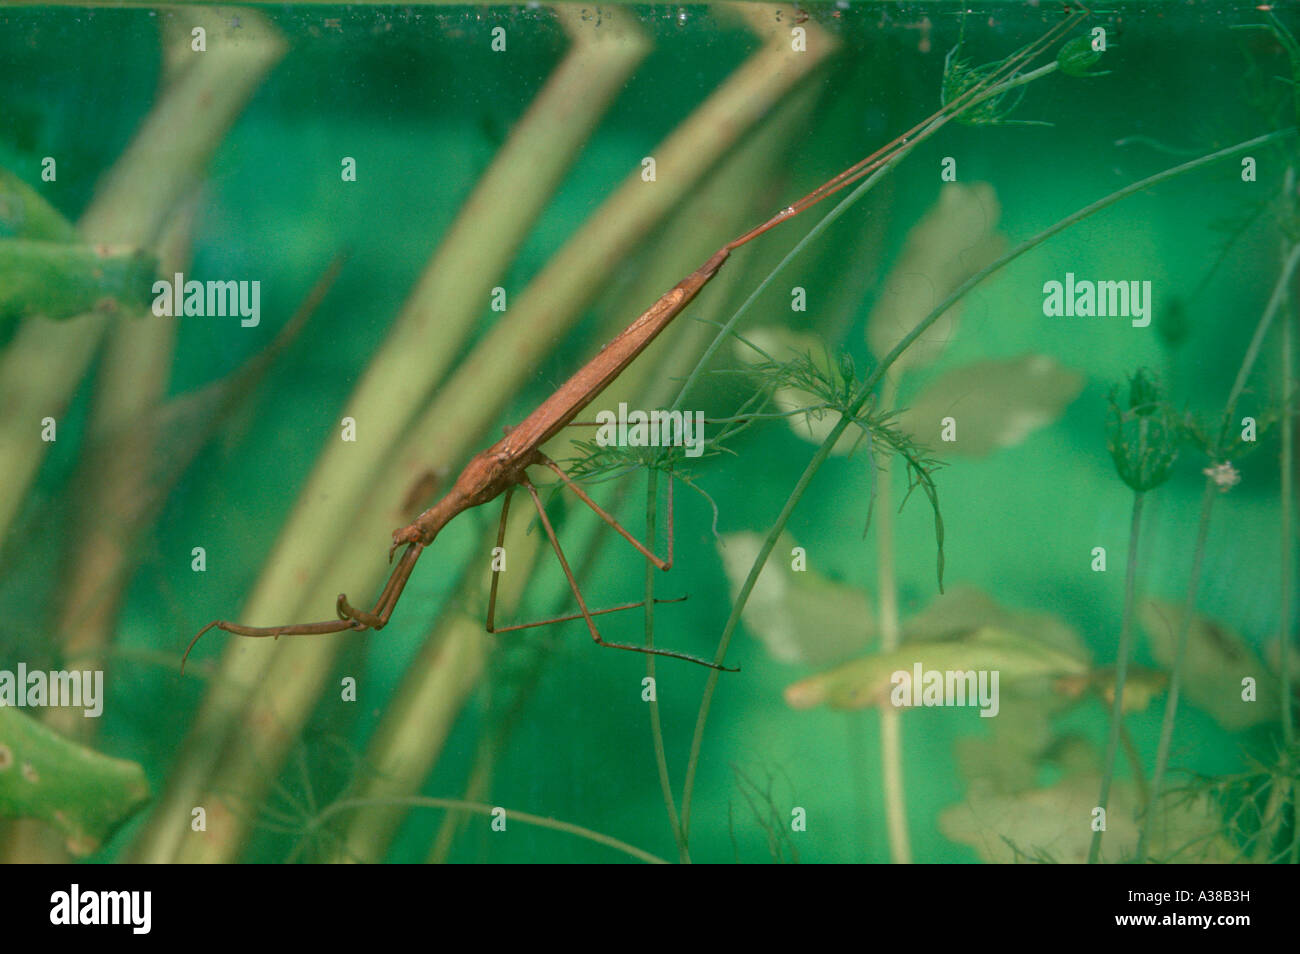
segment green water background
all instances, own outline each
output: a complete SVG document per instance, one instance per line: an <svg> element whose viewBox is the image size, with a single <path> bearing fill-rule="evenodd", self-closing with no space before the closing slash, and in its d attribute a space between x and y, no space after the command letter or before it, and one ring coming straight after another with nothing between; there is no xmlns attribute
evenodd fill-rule
<svg viewBox="0 0 1300 954"><path fill-rule="evenodd" d="M203 319L182 321L171 390L178 394L224 376L269 341L330 257L346 245L352 255L334 293L264 387L254 408L204 453L169 500L132 583L118 634L123 645L177 654L197 625L238 608L322 444L335 433L344 400L456 209L564 49L560 28L541 10L270 8L292 47L236 123L210 167L195 240L194 276L259 277L263 287L261 328ZM984 460L955 459L938 477L947 533L947 582L976 584L1009 605L1053 611L1075 626L1100 662L1116 653L1130 494L1115 476L1103 442L1106 391L1140 364L1162 372L1177 403L1204 412L1221 406L1276 273L1276 238L1264 228L1250 231L1195 300L1188 299L1226 239L1215 223L1244 212L1237 165L1229 162L1130 199L1029 254L970 295L959 336L937 364L912 378L903 399L936 373L974 359L1042 352L1087 375L1086 389L1057 423ZM1003 208L1001 228L1014 242L1122 185L1179 161L1148 146L1114 144L1139 135L1198 155L1269 130L1240 103L1247 62L1228 24L1259 21L1248 6L1115 5L1098 21L1112 29L1107 78L1052 77L1030 88L1017 116L1052 121L1052 127L950 128L915 152L884 186L821 239L838 253L791 277L823 302L852 269L883 269L938 192L940 157L958 156L961 182L990 181ZM887 861L875 713L792 712L780 691L808 670L777 663L743 632L731 655L745 670L722 681L706 740L691 847L699 859L750 860L767 858L766 842L736 785L733 764L761 778L772 772L782 805L805 806L811 821L796 843L803 861ZM44 194L75 219L149 107L159 75L156 19L150 11L30 7L0 12L0 162L34 182L42 155L59 155L59 183ZM492 803L570 820L672 856L640 689L642 658L594 648L578 624L573 624L498 763ZM788 178L765 204L775 209L931 112L960 21L952 5L808 7L847 47L814 81L822 88L808 132L789 149ZM519 290L595 207L759 41L707 7L637 8L656 45L586 146L501 284ZM1277 635L1278 478L1272 451L1247 459L1241 485L1218 505L1198 605L1258 646ZM335 742L358 753L454 580L435 559L424 559L389 630L357 638L341 666L361 674L362 702L318 711L301 754L317 798L344 783L349 767ZM114 664L99 747L143 763L159 789L203 686L153 666ZM939 833L936 815L965 796L953 740L988 730L970 710L910 712L904 720L906 796L914 854L923 861L974 861L976 854ZM863 458L828 463L789 527L821 572L874 593L876 542L861 539L869 484ZM750 432L735 458L711 463L702 482L721 505L720 530L767 530L813 448L775 423ZM677 566L660 591L689 590L690 601L658 613L659 643L709 655L729 611L729 592L701 500L681 495ZM1178 296L1191 322L1187 342L1175 352L1125 321L1043 319L1041 284L1070 270L1082 277L1152 279L1158 324ZM1191 454L1148 508L1142 592L1178 600L1186 584L1203 477ZM484 826L458 844L458 860L608 860L606 850L559 834L520 827L497 839ZM917 500L897 520L897 568L904 616L935 597L932 517ZM1205 714L1183 707L1174 764L1210 773L1237 770L1262 734L1226 734ZM658 672L669 765L679 786L705 671L668 662ZM66 502L90 390L84 385L24 514L26 527ZM967 31L983 59L997 58L1042 31L1043 12L995 3ZM424 792L457 796L486 718L482 692L469 704ZM64 529L9 571L0 593L8 609L51 597ZM532 374L532 387L501 423L521 417L594 350L595 313ZM644 566L627 547L609 545L586 591L635 600ZM875 285L851 308L793 319L831 332L868 368L863 328ZM422 860L441 814L416 811L398 838L391 860ZM1129 718L1144 763L1153 763L1161 706ZM784 278L760 300L750 326L790 320ZM1073 712L1068 725L1102 746L1108 713L1096 702ZM454 554L479 539L495 513L472 516L438 543ZM40 611L7 633L10 648L40 658ZM247 857L282 859L293 842L263 832ZM711 381L705 408L725 413L738 392ZM812 220L769 237L766 258L790 247ZM486 31L500 23L509 29L509 56L490 53ZM359 182L339 183L340 155L361 155ZM858 254L870 219L881 244L880 262ZM548 572L531 608L546 613L559 578ZM648 303L606 299L599 306L630 319ZM611 638L639 638L639 617L609 624ZM1108 548L1111 572L1090 572L1089 550ZM190 547L208 549L208 573L190 572ZM1274 354L1265 354L1257 380L1277 381ZM931 20L929 53L918 50L921 17ZM283 784L301 798L302 773L291 768ZM130 828L97 858L111 859L130 837Z"/></svg>

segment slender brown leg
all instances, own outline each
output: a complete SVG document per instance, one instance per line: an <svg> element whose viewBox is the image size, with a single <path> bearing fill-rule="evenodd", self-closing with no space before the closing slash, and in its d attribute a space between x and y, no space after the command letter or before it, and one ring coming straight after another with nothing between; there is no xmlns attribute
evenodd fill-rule
<svg viewBox="0 0 1300 954"><path fill-rule="evenodd" d="M495 625L495 610L498 591L499 571L493 569L487 610L486 629L489 633L497 632ZM496 546L498 548L503 548L507 524L507 520L510 501L515 488L511 486L505 492L499 523Z"/></svg>
<svg viewBox="0 0 1300 954"><path fill-rule="evenodd" d="M552 526L534 486L525 476L521 481L534 503L545 531L560 562L561 566L594 641L599 645L607 647L686 660L709 668L728 671L738 671L686 653L656 648L609 642L602 638L589 611Z"/></svg>
<svg viewBox="0 0 1300 954"><path fill-rule="evenodd" d="M488 626L487 631L494 634L499 634L584 618L588 615L594 617L636 608L644 606L645 600L612 607L590 610L586 614L579 612L526 623L498 627L494 626ZM686 600L686 596L672 598L654 598L655 605L682 602Z"/></svg>
<svg viewBox="0 0 1300 954"><path fill-rule="evenodd" d="M497 634L515 631L583 618L583 613L570 614L524 623L498 627L495 622L495 612L498 588L499 572L494 570L492 574L485 627L487 632ZM512 485L505 493L499 525L496 546L503 547L510 499L515 489ZM615 607L590 611L591 616L601 615L644 606L644 600ZM686 596L673 599L656 599L655 603L668 603L685 601Z"/></svg>
<svg viewBox="0 0 1300 954"><path fill-rule="evenodd" d="M661 559L634 537L610 514L603 509L551 459L538 454L539 462L556 473L566 485L571 490L606 523L629 542L658 568L665 571L669 570L673 563L673 482L670 477L668 484L668 515L667 519L668 531L668 554L666 560Z"/></svg>

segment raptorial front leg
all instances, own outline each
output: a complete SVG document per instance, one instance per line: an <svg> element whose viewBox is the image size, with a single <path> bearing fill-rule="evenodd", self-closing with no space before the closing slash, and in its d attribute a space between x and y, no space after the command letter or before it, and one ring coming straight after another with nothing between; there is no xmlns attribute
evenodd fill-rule
<svg viewBox="0 0 1300 954"><path fill-rule="evenodd" d="M418 541L408 545L376 603L374 611L368 612L354 608L348 603L345 594L339 594L336 605L336 611L341 619L353 621L361 624L361 628L382 629L388 622L414 567L424 547Z"/></svg>
<svg viewBox="0 0 1300 954"><path fill-rule="evenodd" d="M388 621L423 547L417 543L409 546L391 575L372 612L357 610L348 603L345 594L339 594L336 606L339 619L312 623L265 627L253 627L222 620L215 621L202 628L193 638L183 654L181 666L182 674L190 652L204 634L216 628L234 635L255 638L277 638L281 636L308 635L322 635L339 632L383 628Z"/></svg>
<svg viewBox="0 0 1300 954"><path fill-rule="evenodd" d="M341 619L314 623L299 624L271 627L256 627L246 626L223 620L217 620L203 627L192 639L185 650L181 662L181 670L182 676L189 655L201 637L212 629L216 628L234 635L255 638L277 638L282 635L319 635L352 630L361 630L366 627L351 619Z"/></svg>

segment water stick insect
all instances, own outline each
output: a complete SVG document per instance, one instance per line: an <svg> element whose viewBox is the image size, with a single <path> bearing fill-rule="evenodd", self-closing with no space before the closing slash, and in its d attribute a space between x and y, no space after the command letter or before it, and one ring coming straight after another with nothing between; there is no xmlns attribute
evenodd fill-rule
<svg viewBox="0 0 1300 954"><path fill-rule="evenodd" d="M1013 54L920 123L756 227L719 248L702 265L662 296L520 423L489 448L473 456L443 498L393 534L390 561L400 546L405 548L371 611L352 606L344 593L336 601L336 620L255 628L220 619L200 629L187 648L181 666L199 639L213 627L238 636L276 638L283 635L315 635L383 628L388 623L418 558L445 526L459 514L505 495L497 540L503 540L511 495L520 486L528 493L580 610L577 614L499 628L494 625L498 575L494 572L488 603L486 628L490 632L504 632L582 618L597 645L684 660L717 670L737 670L687 653L662 648L612 642L602 637L593 617L643 605L636 602L603 610L589 609L527 470L531 467L549 468L592 511L662 571L672 565L672 479L668 491L668 559L656 556L595 502L540 448L575 420L688 305L715 276L734 251L828 197L881 169L934 133L948 121L998 93L998 87L1088 14L1080 7L1042 37Z"/></svg>

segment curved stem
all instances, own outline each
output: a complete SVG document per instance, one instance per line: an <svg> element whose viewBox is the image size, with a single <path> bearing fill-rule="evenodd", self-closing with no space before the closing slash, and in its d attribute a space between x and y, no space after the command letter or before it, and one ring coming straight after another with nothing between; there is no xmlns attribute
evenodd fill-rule
<svg viewBox="0 0 1300 954"><path fill-rule="evenodd" d="M1294 315L1288 314L1283 316L1282 331L1282 392L1284 404L1282 414L1282 441L1280 471L1281 506L1280 663L1282 687L1282 724L1284 740L1289 749L1294 743L1294 732L1292 708L1291 653L1291 602L1294 584L1294 553L1292 497L1294 487L1293 408L1294 391L1296 386L1293 368L1293 350L1292 326ZM1300 840L1300 819L1296 819L1296 837Z"/></svg>
<svg viewBox="0 0 1300 954"><path fill-rule="evenodd" d="M1189 582L1183 608L1159 741L1151 786L1137 848L1136 862L1140 864L1146 860L1152 826L1157 812L1170 751L1191 622L1199 587L1211 516L1216 496L1216 486L1212 478L1206 478Z"/></svg>
<svg viewBox="0 0 1300 954"><path fill-rule="evenodd" d="M1158 812L1163 782L1171 749L1187 646L1199 583L1210 518L1214 504L1216 486L1211 478L1206 479L1192 569L1178 634L1173 670L1171 676L1149 800L1137 848L1137 862L1144 862L1149 848L1151 827ZM1221 446L1238 399L1258 357L1265 335L1285 297L1287 288L1300 261L1300 243L1290 249L1269 301L1253 335L1227 400L1218 444ZM1217 456L1217 447L1211 456ZM1288 586L1284 578L1283 589Z"/></svg>
<svg viewBox="0 0 1300 954"><path fill-rule="evenodd" d="M646 673L655 689L649 698L651 732L658 774L669 822L678 851L679 860L684 863L690 863L689 852L684 839L673 793L666 757L659 706L657 699L656 662L654 655L647 655ZM648 558L645 563L645 587L644 618L645 646L654 648L654 618L655 566ZM656 544L657 500L658 471L651 467L648 472L645 547L653 552Z"/></svg>
<svg viewBox="0 0 1300 954"><path fill-rule="evenodd" d="M312 821L315 827L327 818L345 811L369 807L402 805L464 811L491 816L496 806L463 800L421 796L345 799L326 806ZM669 864L666 860L620 840L585 827L551 818L507 809L507 819L538 827L564 832L610 848L650 864Z"/></svg>
<svg viewBox="0 0 1300 954"><path fill-rule="evenodd" d="M1123 614L1121 626L1110 731L1100 791L1097 804L1105 817L1123 723L1123 698L1131 649L1131 639L1135 600L1141 517L1146 493L1139 491L1134 494L1131 518L1126 572ZM1099 861L1104 827L1093 831L1088 863L1093 865Z"/></svg>
<svg viewBox="0 0 1300 954"><path fill-rule="evenodd" d="M898 648L900 640L900 620L896 584L892 492L892 458L887 448L875 451L877 459L874 463L882 472L877 483L877 582L878 614L883 652L890 652ZM907 816L904 789L900 711L891 706L880 708L881 758L888 837L891 862L909 865L913 861L907 826ZM891 409L896 404L899 386L898 375L890 374L885 377L882 388L880 406Z"/></svg>

